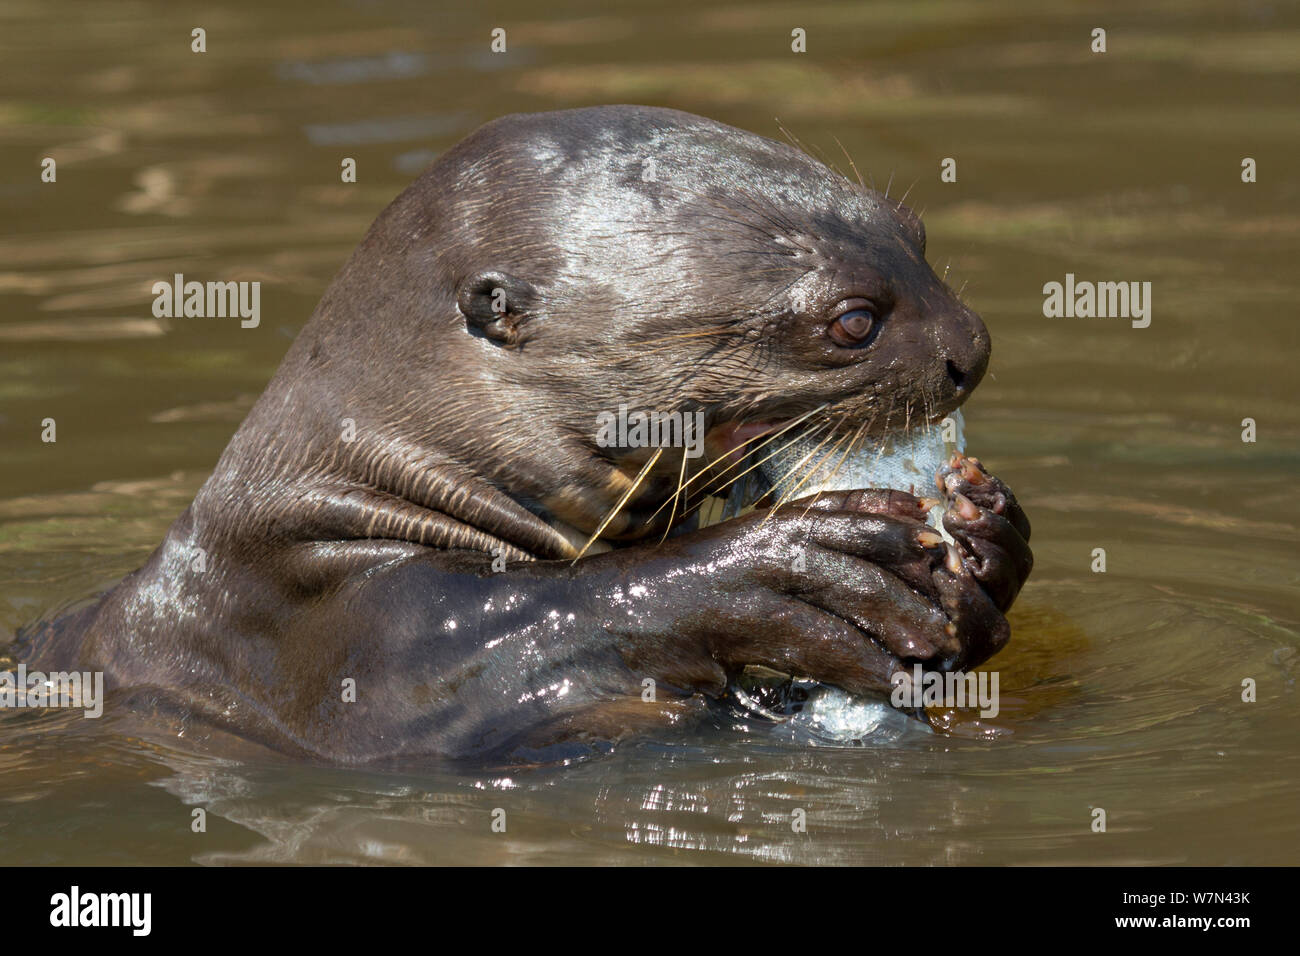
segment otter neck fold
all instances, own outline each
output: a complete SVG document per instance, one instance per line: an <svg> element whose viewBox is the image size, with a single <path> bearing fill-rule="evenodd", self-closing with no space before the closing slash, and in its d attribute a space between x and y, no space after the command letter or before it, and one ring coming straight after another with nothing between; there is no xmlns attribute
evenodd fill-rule
<svg viewBox="0 0 1300 956"><path fill-rule="evenodd" d="M255 537L275 535L274 514L287 505L306 517L292 535L307 540L381 540L407 542L430 548L498 553L509 560L570 558L577 552L567 537L505 492L467 467L436 451L419 449L388 434L376 442L336 443L331 452L316 456L308 446L303 454L310 462L305 476L298 463L276 456L281 449L266 447L237 480L211 490L212 498L231 499L231 505L241 505L249 490L268 481L280 487L280 494L261 499L264 504L246 513L242 534Z"/></svg>
<svg viewBox="0 0 1300 956"><path fill-rule="evenodd" d="M309 537L405 541L427 547L499 553L509 560L566 559L610 549L607 537L637 539L668 528L672 515L667 509L683 471L688 479L693 472L681 468L680 456L652 471L638 487L635 480L642 467L640 460L612 463L593 455L592 470L603 474L603 480L586 491L591 500L608 502L604 511L574 516L558 514L544 502L535 506L542 514L530 510L518 498L460 464L439 455L402 446L389 437L377 453L348 446L324 465L310 492L296 496L301 504L308 505L315 519L304 529ZM633 492L620 506L618 491ZM593 516L609 524L592 526ZM599 530L594 546L589 540ZM675 516L683 517L680 503Z"/></svg>

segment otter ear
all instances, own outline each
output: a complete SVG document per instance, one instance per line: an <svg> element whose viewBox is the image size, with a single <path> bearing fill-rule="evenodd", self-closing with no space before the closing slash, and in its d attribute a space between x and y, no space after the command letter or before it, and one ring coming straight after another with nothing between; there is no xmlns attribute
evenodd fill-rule
<svg viewBox="0 0 1300 956"><path fill-rule="evenodd" d="M535 288L527 281L497 270L485 270L477 272L463 280L457 290L457 304L472 334L479 334L507 346L519 345L526 337L526 326L532 317L530 310L536 302Z"/></svg>

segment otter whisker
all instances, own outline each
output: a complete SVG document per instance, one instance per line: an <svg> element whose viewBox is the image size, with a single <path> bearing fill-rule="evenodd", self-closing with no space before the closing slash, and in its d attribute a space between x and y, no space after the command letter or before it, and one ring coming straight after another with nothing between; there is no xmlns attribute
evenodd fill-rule
<svg viewBox="0 0 1300 956"><path fill-rule="evenodd" d="M754 442L763 439L760 443L746 453L747 456L756 452L827 407L825 403L792 420L777 431L770 433L763 433L753 436L738 444L735 448L725 452L703 465L697 473L687 480L682 490L688 487L700 478L708 474L713 467L725 460L728 456ZM746 459L741 459L724 469L717 477L720 479ZM665 502L651 515L649 520L653 520L669 503ZM722 485L715 485L711 488L718 488ZM729 483L734 479L730 479L725 483Z"/></svg>
<svg viewBox="0 0 1300 956"><path fill-rule="evenodd" d="M803 514L808 514L820 499L826 487L832 485L845 463L854 452L864 431L868 426L869 422L863 422L849 440L847 447L834 468L826 479L820 482L821 488L814 496L813 500Z"/></svg>
<svg viewBox="0 0 1300 956"><path fill-rule="evenodd" d="M717 476L717 480L703 492L707 495L733 484L757 466L752 466L734 478L726 478L727 473L745 462L747 458L762 450L791 428L798 424L796 420L754 447L746 456L728 466ZM801 438L819 434L828 427L830 423L822 423L803 435L796 436L787 443L764 458L758 464L765 462ZM737 449L744 446L748 442L740 444Z"/></svg>
<svg viewBox="0 0 1300 956"><path fill-rule="evenodd" d="M778 118L773 117L782 133L794 146L808 156L820 162L848 182L848 177L829 158L821 148L814 146L810 149L784 126ZM850 157L850 166L852 162Z"/></svg>
<svg viewBox="0 0 1300 956"><path fill-rule="evenodd" d="M733 479L719 481L703 490L701 500L683 513L683 518L689 517L691 513L700 508L709 499L709 495L725 486L730 485L734 486L749 474L776 456L781 454L801 439L814 437L829 427L829 423L821 423L809 431L796 436L760 460L752 464Z"/></svg>
<svg viewBox="0 0 1300 956"><path fill-rule="evenodd" d="M774 488L778 487L800 471L809 460L815 457L823 446L834 437L835 433L833 429L821 442L790 467L772 483ZM764 524L773 513L791 500L793 495L816 471L816 465L812 465L798 482L781 494L771 506L767 515L764 519ZM837 443L828 454L832 453L839 447Z"/></svg>
<svg viewBox="0 0 1300 956"><path fill-rule="evenodd" d="M852 442L852 436L846 431L826 453L819 462L810 469L810 473L815 472L821 463L840 453L842 447L845 455ZM819 490L813 494L813 499L805 511L805 515L813 508L823 492ZM778 501L777 507L784 502ZM840 463L844 460L841 454Z"/></svg>
<svg viewBox="0 0 1300 956"><path fill-rule="evenodd" d="M843 420L843 415L828 436L786 471L779 480L772 483L777 487L802 468L810 459L814 457L827 442L835 435L835 431ZM801 480L785 492L764 518L764 524L775 511L792 499L792 495L804 486L816 471L815 467L808 470Z"/></svg>
<svg viewBox="0 0 1300 956"><path fill-rule="evenodd" d="M722 334L734 331L734 327L729 325L712 328L671 334L645 340L640 340L633 344L639 346L654 345L672 340L676 340Z"/></svg>
<svg viewBox="0 0 1300 956"><path fill-rule="evenodd" d="M811 158L815 158L799 139L791 133L779 119L779 117L773 116L774 121L781 132L791 144L791 145Z"/></svg>
<svg viewBox="0 0 1300 956"><path fill-rule="evenodd" d="M686 449L683 449L682 458L677 488L672 497L673 506L662 537L658 544L662 544L672 529L676 515L678 502L683 493L687 458ZM656 509L655 516L660 512Z"/></svg>
<svg viewBox="0 0 1300 956"><path fill-rule="evenodd" d="M851 156L838 137L832 135L832 137L840 148L855 176L860 187L866 188L863 178L854 161Z"/></svg>
<svg viewBox="0 0 1300 956"><path fill-rule="evenodd" d="M575 557L571 563L576 563L599 537L603 531L624 506L644 480L660 458L665 449L659 448L643 467L635 480L613 508L606 516Z"/></svg>
<svg viewBox="0 0 1300 956"><path fill-rule="evenodd" d="M825 166L835 172L838 176L846 181L850 181L840 168L829 158L824 150L815 144L812 147L812 152L805 150L811 156L819 161Z"/></svg>

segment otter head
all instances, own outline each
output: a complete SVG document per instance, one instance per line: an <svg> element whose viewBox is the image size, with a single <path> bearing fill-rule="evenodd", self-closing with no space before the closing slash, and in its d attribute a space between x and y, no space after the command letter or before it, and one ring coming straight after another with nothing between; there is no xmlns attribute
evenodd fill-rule
<svg viewBox="0 0 1300 956"><path fill-rule="evenodd" d="M442 157L381 218L337 284L383 282L374 309L402 320L367 337L367 347L388 364L397 350L415 379L387 380L388 404L406 416L409 443L438 450L551 524L589 535L622 503L601 534L608 539L631 539L664 529L674 509L662 507L684 480L701 489L724 471L726 455L758 432L794 420L864 437L941 418L962 403L984 374L991 344L983 324L926 264L924 227L908 208L843 177L794 148L690 114L661 109L620 106L505 117L481 128ZM602 422L639 413L681 416L707 433L704 455L601 440Z"/></svg>

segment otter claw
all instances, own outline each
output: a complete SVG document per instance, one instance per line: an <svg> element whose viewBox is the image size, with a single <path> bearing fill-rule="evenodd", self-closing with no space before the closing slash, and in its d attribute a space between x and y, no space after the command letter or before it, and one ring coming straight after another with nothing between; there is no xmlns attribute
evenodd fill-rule
<svg viewBox="0 0 1300 956"><path fill-rule="evenodd" d="M960 555L954 547L950 544L946 544L945 565L950 572L954 574L959 574L962 569L962 563Z"/></svg>
<svg viewBox="0 0 1300 956"><path fill-rule="evenodd" d="M938 547L944 543L944 538L939 534L932 531L924 530L918 532L916 536L917 543L922 547L928 549Z"/></svg>

